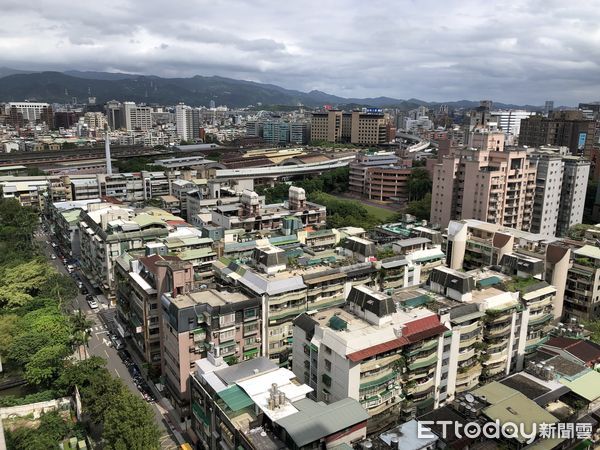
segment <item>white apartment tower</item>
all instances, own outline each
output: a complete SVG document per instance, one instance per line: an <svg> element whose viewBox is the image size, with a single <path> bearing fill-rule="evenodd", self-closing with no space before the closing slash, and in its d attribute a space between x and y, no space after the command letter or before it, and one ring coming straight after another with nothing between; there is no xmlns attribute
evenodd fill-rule
<svg viewBox="0 0 600 450"><path fill-rule="evenodd" d="M134 103L136 102L123 102L122 106L123 124L128 131L135 130L140 130L145 131L152 128L152 120L151 116L152 108L145 106L139 106Z"/></svg>
<svg viewBox="0 0 600 450"><path fill-rule="evenodd" d="M199 112L195 109L180 102L175 108L176 124L177 135L184 140L196 140L199 136Z"/></svg>

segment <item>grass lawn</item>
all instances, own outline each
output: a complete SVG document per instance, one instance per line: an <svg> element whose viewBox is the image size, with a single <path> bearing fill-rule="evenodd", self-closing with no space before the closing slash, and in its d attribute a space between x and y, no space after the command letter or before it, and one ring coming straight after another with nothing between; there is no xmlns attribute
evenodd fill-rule
<svg viewBox="0 0 600 450"><path fill-rule="evenodd" d="M362 203L358 201L356 202L359 203L368 210L369 214L373 215L384 222L388 222L392 220L396 213L392 211L385 208L378 207Z"/></svg>
<svg viewBox="0 0 600 450"><path fill-rule="evenodd" d="M384 223L386 222L390 222L397 213L388 209L367 204L364 203L359 200L351 199L340 197L334 196L330 194L322 193L333 200L341 200L358 204L364 207L368 212L368 213Z"/></svg>

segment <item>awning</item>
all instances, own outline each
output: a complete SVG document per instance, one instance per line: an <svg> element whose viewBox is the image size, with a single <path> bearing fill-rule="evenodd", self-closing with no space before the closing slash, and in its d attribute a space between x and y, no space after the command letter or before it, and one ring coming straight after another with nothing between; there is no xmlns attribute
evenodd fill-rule
<svg viewBox="0 0 600 450"><path fill-rule="evenodd" d="M246 408L254 404L253 400L237 385L234 385L218 393L219 396L226 404L232 411L238 411L242 409Z"/></svg>
<svg viewBox="0 0 600 450"><path fill-rule="evenodd" d="M243 356L246 357L251 357L258 354L259 353L259 349L258 348L254 348L243 352Z"/></svg>

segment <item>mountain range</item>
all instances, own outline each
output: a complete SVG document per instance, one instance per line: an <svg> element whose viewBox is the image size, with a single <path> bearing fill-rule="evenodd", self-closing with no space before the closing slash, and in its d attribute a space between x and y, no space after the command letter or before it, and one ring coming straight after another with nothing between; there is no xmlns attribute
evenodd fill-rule
<svg viewBox="0 0 600 450"><path fill-rule="evenodd" d="M405 100L386 97L364 98L344 98L316 90L305 92L283 88L279 86L216 76L203 76L197 75L190 78L169 78L121 73L70 70L63 72L48 71L32 72L3 67L0 67L0 101L41 101L53 103L87 102L87 97L96 97L97 104L112 100L131 101L142 103L173 105L182 102L192 106L208 106L211 100L217 105L226 105L230 107L245 107L251 105L278 105L295 106L300 104L310 107L317 107L327 104L337 106L395 107L406 111L420 106L436 107L441 102L428 102L413 98ZM443 103L452 108L472 108L479 105L478 101L461 100ZM522 108L532 110L541 110L540 106L494 103L494 108Z"/></svg>

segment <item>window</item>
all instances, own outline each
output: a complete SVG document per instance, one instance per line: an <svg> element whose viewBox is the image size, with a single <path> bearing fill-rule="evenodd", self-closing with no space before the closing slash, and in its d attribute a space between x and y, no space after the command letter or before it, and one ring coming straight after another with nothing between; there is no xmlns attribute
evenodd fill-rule
<svg viewBox="0 0 600 450"><path fill-rule="evenodd" d="M325 368L327 371L331 371L331 367L332 365L330 360L326 359L324 360L325 364Z"/></svg>
<svg viewBox="0 0 600 450"><path fill-rule="evenodd" d="M233 330L230 330L223 332L220 333L220 341L223 342L233 339L234 339L235 335L235 329L231 329Z"/></svg>
<svg viewBox="0 0 600 450"><path fill-rule="evenodd" d="M231 313L229 314L221 315L219 318L219 322L221 326L228 325L235 323L235 313Z"/></svg>

